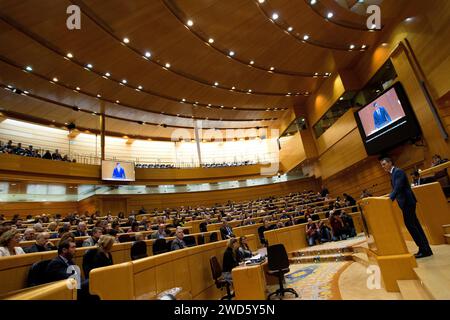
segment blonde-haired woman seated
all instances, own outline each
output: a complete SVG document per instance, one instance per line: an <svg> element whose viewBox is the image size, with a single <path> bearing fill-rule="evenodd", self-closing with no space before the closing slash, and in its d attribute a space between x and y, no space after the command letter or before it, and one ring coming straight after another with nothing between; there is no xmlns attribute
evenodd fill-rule
<svg viewBox="0 0 450 320"><path fill-rule="evenodd" d="M21 236L19 231L14 229L12 229L3 233L0 237L0 256L9 256L16 255L25 254L24 250L19 246L19 241L20 243Z"/></svg>
<svg viewBox="0 0 450 320"><path fill-rule="evenodd" d="M97 268L113 265L113 261L112 256L110 252L115 241L115 237L108 235L101 235L97 243L97 248L90 250L95 250L97 251L90 256L89 261L83 261L83 265L86 262L85 271L88 275L91 270Z"/></svg>

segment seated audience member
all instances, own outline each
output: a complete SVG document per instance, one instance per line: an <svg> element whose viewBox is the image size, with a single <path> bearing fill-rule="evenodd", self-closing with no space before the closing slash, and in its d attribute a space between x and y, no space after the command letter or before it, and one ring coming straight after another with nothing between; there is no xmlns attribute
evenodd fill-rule
<svg viewBox="0 0 450 320"><path fill-rule="evenodd" d="M260 240L261 244L266 245L267 245L267 241L265 240L264 233L266 231L272 230L272 228L269 224L269 221L266 217L263 222L263 226L259 227L258 229L258 233Z"/></svg>
<svg viewBox="0 0 450 320"><path fill-rule="evenodd" d="M222 225L221 229L220 227L220 232L223 240L228 239L229 239L235 236L230 225L229 224L227 220L223 220Z"/></svg>
<svg viewBox="0 0 450 320"><path fill-rule="evenodd" d="M343 195L344 197L345 205L348 206L356 206L356 200L348 194L344 193ZM353 207L355 208L352 208L352 212L357 212L357 207Z"/></svg>
<svg viewBox="0 0 450 320"><path fill-rule="evenodd" d="M112 236L113 238L114 236L115 242L116 243L120 243L119 239L119 235L118 237L119 233L116 231L118 230L112 229L110 231L109 229L108 235Z"/></svg>
<svg viewBox="0 0 450 320"><path fill-rule="evenodd" d="M33 228L37 234L38 233L44 232L44 227L43 229L42 223L36 223L33 226Z"/></svg>
<svg viewBox="0 0 450 320"><path fill-rule="evenodd" d="M138 215L142 214L146 214L147 212L143 206L142 206L140 210L138 211Z"/></svg>
<svg viewBox="0 0 450 320"><path fill-rule="evenodd" d="M320 236L318 227L316 223L310 218L308 218L308 222L306 226L306 235L309 247L310 246L312 246L316 244L316 241L320 240Z"/></svg>
<svg viewBox="0 0 450 320"><path fill-rule="evenodd" d="M76 246L75 242L68 239L63 240L65 241L60 241L58 245L58 256L51 260L47 267L46 272L46 276L49 282L68 279L72 274L76 272L76 268L69 268L75 264L72 259L75 257Z"/></svg>
<svg viewBox="0 0 450 320"><path fill-rule="evenodd" d="M61 154L60 154L58 149L56 149L54 153L52 155L52 159L55 160L62 160L62 158Z"/></svg>
<svg viewBox="0 0 450 320"><path fill-rule="evenodd" d="M184 236L183 229L179 227L177 227L175 236L177 237L172 241L171 247L171 251L172 251L185 248L187 247L184 241L183 240Z"/></svg>
<svg viewBox="0 0 450 320"><path fill-rule="evenodd" d="M58 238L58 233L56 231L58 226L57 222L50 222L47 227L48 232L52 233L50 235L50 237L51 239Z"/></svg>
<svg viewBox="0 0 450 320"><path fill-rule="evenodd" d="M448 159L442 159L440 155L436 154L432 157L432 161L431 166L433 167L439 165L443 163L448 162Z"/></svg>
<svg viewBox="0 0 450 320"><path fill-rule="evenodd" d="M28 241L35 240L36 238L36 234L34 229L32 228L27 228L24 232L23 236L22 241Z"/></svg>
<svg viewBox="0 0 450 320"><path fill-rule="evenodd" d="M43 232L36 235L36 243L31 246L24 249L25 252L28 253L42 252L47 251L56 250L56 248L49 240L51 235L47 232Z"/></svg>
<svg viewBox="0 0 450 320"><path fill-rule="evenodd" d="M73 232L74 237L79 237L88 236L87 230L87 226L85 222L84 223L83 221L78 223L77 230Z"/></svg>
<svg viewBox="0 0 450 320"><path fill-rule="evenodd" d="M329 190L324 186L322 186L322 189L320 193L320 196L324 198L328 196L329 194Z"/></svg>
<svg viewBox="0 0 450 320"><path fill-rule="evenodd" d="M319 238L321 243L330 242L332 239L331 233L331 229L326 225L324 221L320 221L319 224L318 228L319 230Z"/></svg>
<svg viewBox="0 0 450 320"><path fill-rule="evenodd" d="M129 233L132 232L138 232L139 230L140 225L139 224L138 222L134 221L132 224L130 230L129 228L127 232Z"/></svg>
<svg viewBox="0 0 450 320"><path fill-rule="evenodd" d="M245 218L242 223L242 226L255 224L255 223L252 219L248 217L249 218Z"/></svg>
<svg viewBox="0 0 450 320"><path fill-rule="evenodd" d="M137 232L136 234L135 232L134 238L135 236L135 241L141 241L145 240L145 237L143 233L139 232Z"/></svg>
<svg viewBox="0 0 450 320"><path fill-rule="evenodd" d="M236 238L232 238L228 240L228 245L224 253L223 259L223 263L222 274L223 279L231 283L232 281L232 269L237 266L239 265L238 259L237 257L237 253L239 246L238 240Z"/></svg>
<svg viewBox="0 0 450 320"><path fill-rule="evenodd" d="M49 150L46 150L46 151L42 157L43 159L47 159L52 160L52 155Z"/></svg>
<svg viewBox="0 0 450 320"><path fill-rule="evenodd" d="M165 225L163 224L159 224L158 229L151 235L151 239L163 239L168 236L165 230Z"/></svg>
<svg viewBox="0 0 450 320"><path fill-rule="evenodd" d="M64 222L62 226L58 231L58 237L61 238L63 234L68 233L66 232L70 232L70 222Z"/></svg>
<svg viewBox="0 0 450 320"><path fill-rule="evenodd" d="M332 230L332 235L333 241L342 240L346 238L344 224L337 211L333 210L332 214L330 214L329 220Z"/></svg>
<svg viewBox="0 0 450 320"><path fill-rule="evenodd" d="M3 233L0 237L0 256L8 256L25 254L24 250L19 246L20 239L21 237L19 231L11 229L4 232Z"/></svg>
<svg viewBox="0 0 450 320"><path fill-rule="evenodd" d="M124 233L124 230L120 227L120 223L116 221L114 221L113 223L112 221L111 227L112 229L117 231L119 233Z"/></svg>
<svg viewBox="0 0 450 320"><path fill-rule="evenodd" d="M111 250L115 241L114 237L107 235L101 235L98 241L95 255L92 258L89 265L87 266L88 274L92 269L113 265L113 261L111 253Z"/></svg>
<svg viewBox="0 0 450 320"><path fill-rule="evenodd" d="M119 212L118 214L118 218L120 219L124 219L125 217L124 213L123 212Z"/></svg>
<svg viewBox="0 0 450 320"><path fill-rule="evenodd" d="M95 246L103 233L103 229L98 227L94 227L92 230L92 236L85 240L84 241L82 245L84 247Z"/></svg>
<svg viewBox="0 0 450 320"><path fill-rule="evenodd" d="M345 211L342 211L340 217L344 225L344 229L345 231L346 237L355 237L356 235L356 231L352 217L348 215Z"/></svg>
<svg viewBox="0 0 450 320"><path fill-rule="evenodd" d="M248 245L248 241L246 237L245 236L241 236L239 239L239 247L237 253L237 258L238 262L244 261L245 259L250 258L251 258L253 254Z"/></svg>

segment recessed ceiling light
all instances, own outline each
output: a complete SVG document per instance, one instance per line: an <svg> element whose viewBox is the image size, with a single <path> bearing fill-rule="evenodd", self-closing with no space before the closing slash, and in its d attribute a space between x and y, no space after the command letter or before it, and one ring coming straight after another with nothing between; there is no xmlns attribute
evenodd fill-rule
<svg viewBox="0 0 450 320"><path fill-rule="evenodd" d="M342 97L341 96L339 100L341 101L345 98Z"/></svg>
<svg viewBox="0 0 450 320"><path fill-rule="evenodd" d="M237 88L234 86L230 89L235 90Z"/></svg>
<svg viewBox="0 0 450 320"><path fill-rule="evenodd" d="M170 63L166 63L165 66L166 68L170 68L171 67Z"/></svg>
<svg viewBox="0 0 450 320"><path fill-rule="evenodd" d="M101 98L101 95L99 94L96 95L98 96L96 97Z"/></svg>
<svg viewBox="0 0 450 320"><path fill-rule="evenodd" d="M219 107L223 109L225 107L222 105Z"/></svg>
<svg viewBox="0 0 450 320"><path fill-rule="evenodd" d="M273 71L274 69L274 67L270 67L270 70Z"/></svg>
<svg viewBox="0 0 450 320"><path fill-rule="evenodd" d="M151 57L151 53L147 51L146 53L145 51L145 57L150 58Z"/></svg>
<svg viewBox="0 0 450 320"><path fill-rule="evenodd" d="M31 72L33 70L31 66L26 66L25 70L26 68L26 70Z"/></svg>
<svg viewBox="0 0 450 320"><path fill-rule="evenodd" d="M234 56L235 54L235 52L234 51L230 51L229 54L230 56Z"/></svg>
<svg viewBox="0 0 450 320"><path fill-rule="evenodd" d="M124 43L128 44L130 42L128 38L124 38L123 41Z"/></svg>
<svg viewBox="0 0 450 320"><path fill-rule="evenodd" d="M188 26L193 26L193 24L194 24L192 20L188 20L187 23Z"/></svg>
<svg viewBox="0 0 450 320"><path fill-rule="evenodd" d="M303 37L303 41L304 39L305 41L309 39L309 35L304 35Z"/></svg>
<svg viewBox="0 0 450 320"><path fill-rule="evenodd" d="M220 83L216 82L215 81L214 86L218 86L219 84Z"/></svg>
<svg viewBox="0 0 450 320"><path fill-rule="evenodd" d="M79 90L77 91L81 90L80 87L76 87L76 90Z"/></svg>
<svg viewBox="0 0 450 320"><path fill-rule="evenodd" d="M183 97L182 102L185 102L187 100L184 98Z"/></svg>
<svg viewBox="0 0 450 320"><path fill-rule="evenodd" d="M208 41L210 44L214 43L214 39L213 38L209 38Z"/></svg>
<svg viewBox="0 0 450 320"><path fill-rule="evenodd" d="M26 94L28 94L30 93L26 90L22 91Z"/></svg>
<svg viewBox="0 0 450 320"><path fill-rule="evenodd" d="M362 45L361 48L364 49L368 46L365 45Z"/></svg>
<svg viewBox="0 0 450 320"><path fill-rule="evenodd" d="M278 13L273 13L272 15L272 19L275 20L277 20L279 17Z"/></svg>
<svg viewBox="0 0 450 320"><path fill-rule="evenodd" d="M388 47L388 43L382 43L382 46L386 47L387 45Z"/></svg>
<svg viewBox="0 0 450 320"><path fill-rule="evenodd" d="M250 65L253 65L254 63L253 59L251 62L250 60Z"/></svg>
<svg viewBox="0 0 450 320"><path fill-rule="evenodd" d="M257 1L261 4L265 2L265 0L259 0Z"/></svg>
<svg viewBox="0 0 450 320"><path fill-rule="evenodd" d="M89 63L85 66L90 69L93 68L93 65Z"/></svg>
<svg viewBox="0 0 450 320"><path fill-rule="evenodd" d="M138 87L139 90L142 90L143 88L140 84Z"/></svg>
<svg viewBox="0 0 450 320"><path fill-rule="evenodd" d="M54 77L53 76L53 80L52 78L53 82L58 82L58 78Z"/></svg>
<svg viewBox="0 0 450 320"><path fill-rule="evenodd" d="M73 54L69 52L69 54L68 52L66 56L69 58L73 58Z"/></svg>
<svg viewBox="0 0 450 320"><path fill-rule="evenodd" d="M355 47L355 45L351 44L350 47L350 49L354 49Z"/></svg>
<svg viewBox="0 0 450 320"><path fill-rule="evenodd" d="M116 100L116 103L119 104L121 102L118 100Z"/></svg>
<svg viewBox="0 0 450 320"><path fill-rule="evenodd" d="M290 32L293 31L293 27L288 27L288 29L286 29Z"/></svg>
<svg viewBox="0 0 450 320"><path fill-rule="evenodd" d="M237 107L233 107L233 110L237 109L235 108Z"/></svg>
<svg viewBox="0 0 450 320"><path fill-rule="evenodd" d="M249 88L248 93L251 93L253 91L250 89Z"/></svg>
<svg viewBox="0 0 450 320"><path fill-rule="evenodd" d="M315 0L311 0L310 3L312 5L316 4L318 2Z"/></svg>
<svg viewBox="0 0 450 320"><path fill-rule="evenodd" d="M327 14L327 18L330 19L335 15L331 12L328 12Z"/></svg>
<svg viewBox="0 0 450 320"><path fill-rule="evenodd" d="M415 18L411 17L409 17L405 19L406 22L410 22Z"/></svg>
<svg viewBox="0 0 450 320"><path fill-rule="evenodd" d="M209 107L212 105L209 103L208 106Z"/></svg>
<svg viewBox="0 0 450 320"><path fill-rule="evenodd" d="M106 77L110 77L112 75L108 72L106 72L105 75Z"/></svg>
<svg viewBox="0 0 450 320"><path fill-rule="evenodd" d="M124 78L121 82L124 84L128 83L127 82L126 78L125 80Z"/></svg>

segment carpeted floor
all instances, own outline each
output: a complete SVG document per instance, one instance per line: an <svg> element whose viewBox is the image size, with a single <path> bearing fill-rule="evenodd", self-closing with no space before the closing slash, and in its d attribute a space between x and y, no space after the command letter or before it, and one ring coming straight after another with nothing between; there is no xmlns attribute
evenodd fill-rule
<svg viewBox="0 0 450 320"><path fill-rule="evenodd" d="M341 300L338 283L339 275L352 262L330 262L328 263L302 264L291 265L290 268L291 272L286 275L286 287L294 288L299 295L299 298L295 298L292 294L286 293L285 300L293 299L312 300ZM278 285L272 285L268 287L269 292L275 291L278 287Z"/></svg>

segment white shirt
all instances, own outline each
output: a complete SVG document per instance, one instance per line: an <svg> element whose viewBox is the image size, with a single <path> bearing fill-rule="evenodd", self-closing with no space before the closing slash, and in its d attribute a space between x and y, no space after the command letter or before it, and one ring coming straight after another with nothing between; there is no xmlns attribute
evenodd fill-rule
<svg viewBox="0 0 450 320"><path fill-rule="evenodd" d="M11 256L9 249L6 247L0 247L0 256ZM14 247L15 251L15 254L18 255L25 254L24 249L23 251L22 247Z"/></svg>
<svg viewBox="0 0 450 320"><path fill-rule="evenodd" d="M393 166L390 171L391 175L392 174L395 168L394 166Z"/></svg>

